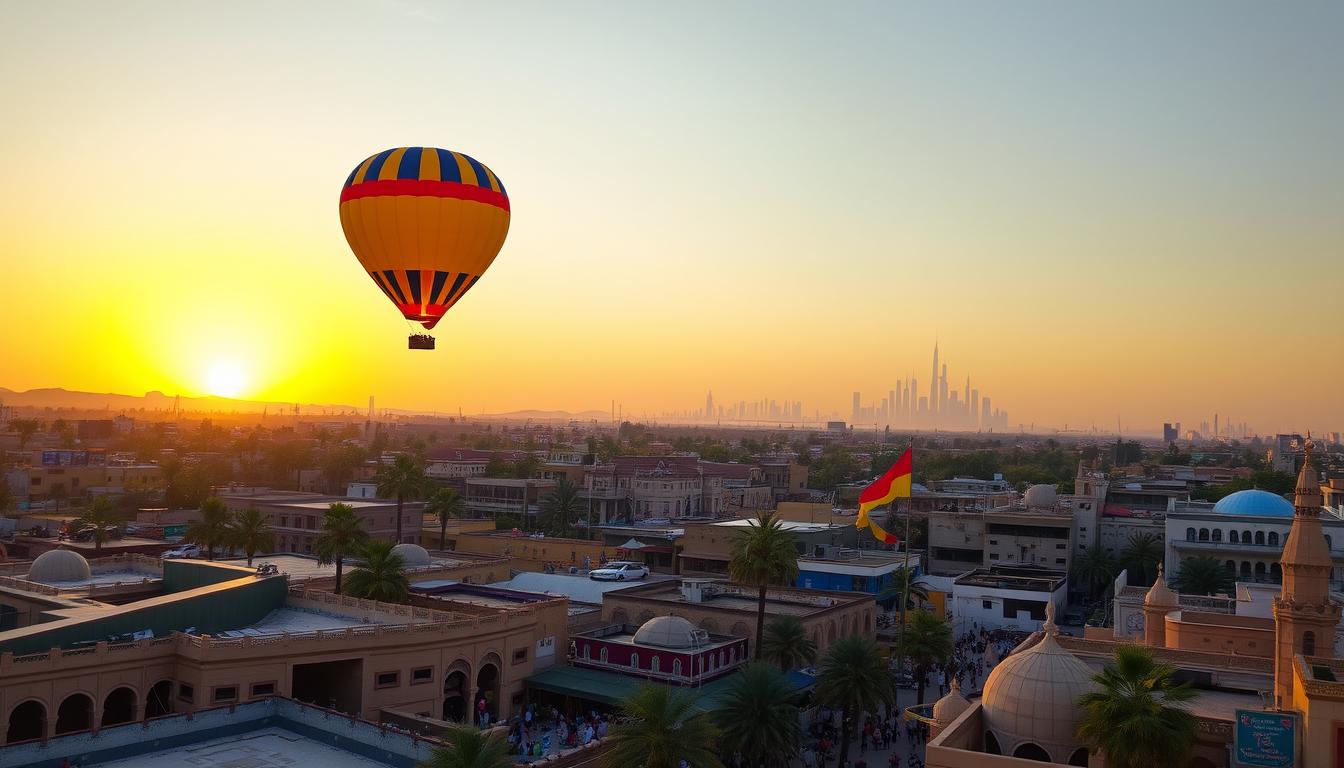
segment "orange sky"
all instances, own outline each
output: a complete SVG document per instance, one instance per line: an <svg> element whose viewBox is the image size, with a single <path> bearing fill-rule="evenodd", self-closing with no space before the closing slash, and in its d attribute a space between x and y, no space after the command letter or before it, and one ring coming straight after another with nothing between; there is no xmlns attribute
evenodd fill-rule
<svg viewBox="0 0 1344 768"><path fill-rule="evenodd" d="M700 407L709 387L721 403L774 397L847 418L853 389L872 399L911 373L925 392L935 336L958 387L966 374L1018 423L1154 430L1166 419L1193 425L1217 411L1265 430L1344 427L1338 282L1344 229L1344 106L1338 6L1281 13L1249 3L1106 9L1051 3L1029 18L991 3L974 12L856 4L839 14L822 6L515 5L468 9L392 2L308 7L38 4L7 9L0 95L10 108L0 126L0 224L3 228L0 387L233 394L267 399L346 403L473 411L606 408L616 398L628 414ZM437 352L406 351L406 326L351 257L337 219L337 194L350 168L369 153L409 143L466 151L491 166L508 187L514 214L509 238L493 268L437 328Z"/></svg>

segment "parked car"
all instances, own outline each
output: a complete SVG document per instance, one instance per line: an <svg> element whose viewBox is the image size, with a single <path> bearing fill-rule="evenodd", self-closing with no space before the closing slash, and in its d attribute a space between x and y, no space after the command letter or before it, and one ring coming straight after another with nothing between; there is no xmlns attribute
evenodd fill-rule
<svg viewBox="0 0 1344 768"><path fill-rule="evenodd" d="M164 552L161 556L162 559L186 559L197 558L202 555L202 551L199 546L192 544L185 544Z"/></svg>
<svg viewBox="0 0 1344 768"><path fill-rule="evenodd" d="M619 581L643 579L649 575L649 569L641 563L632 562L612 561L600 568L590 571L589 578L595 580L610 580Z"/></svg>
<svg viewBox="0 0 1344 768"><path fill-rule="evenodd" d="M73 538L75 541L82 542L92 541L95 533L97 529L93 526L84 526L75 532ZM104 540L116 540L122 537L120 529L114 525L103 527Z"/></svg>

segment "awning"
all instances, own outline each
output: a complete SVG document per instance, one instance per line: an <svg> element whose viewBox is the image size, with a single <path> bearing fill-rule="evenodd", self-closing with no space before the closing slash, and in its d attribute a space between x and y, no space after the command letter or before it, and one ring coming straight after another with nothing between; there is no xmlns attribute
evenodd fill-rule
<svg viewBox="0 0 1344 768"><path fill-rule="evenodd" d="M638 677L575 667L555 666L526 678L524 682L527 687L616 707L631 696L646 680ZM697 697L696 708L706 712L715 711L721 704L734 675L727 675L697 688L685 688ZM785 676L796 694L815 686L816 678L794 670Z"/></svg>
<svg viewBox="0 0 1344 768"><path fill-rule="evenodd" d="M684 551L680 553L680 557L684 559L693 559L710 560L726 562L730 559L728 555L719 553L714 553L688 552Z"/></svg>
<svg viewBox="0 0 1344 768"><path fill-rule="evenodd" d="M633 550L639 550L648 546L631 537L628 541L618 547L618 549Z"/></svg>
<svg viewBox="0 0 1344 768"><path fill-rule="evenodd" d="M648 553L658 554L659 553L665 553L669 554L673 552L672 547L668 546L646 545L637 550L630 550L630 551L643 554ZM617 547L618 551L625 550L625 547Z"/></svg>

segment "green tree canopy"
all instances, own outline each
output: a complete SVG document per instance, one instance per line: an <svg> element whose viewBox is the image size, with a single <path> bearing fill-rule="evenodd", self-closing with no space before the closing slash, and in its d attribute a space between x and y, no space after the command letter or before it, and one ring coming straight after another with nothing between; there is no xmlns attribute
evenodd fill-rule
<svg viewBox="0 0 1344 768"><path fill-rule="evenodd" d="M909 659L916 672L917 686L917 703L924 703L925 681L928 673L936 666L945 664L950 660L953 648L953 636L951 628L942 616L929 611L920 610L912 612L898 640L896 650L902 656Z"/></svg>
<svg viewBox="0 0 1344 768"><path fill-rule="evenodd" d="M271 551L274 547L274 537L264 513L255 506L249 506L236 514L230 522L228 540L230 545L245 552L248 567L252 567L254 557L257 552Z"/></svg>
<svg viewBox="0 0 1344 768"><path fill-rule="evenodd" d="M183 538L186 542L195 544L205 549L208 560L213 560L217 548L229 546L231 533L229 511L222 500L216 497L209 497L203 501L199 509L201 519L189 523Z"/></svg>
<svg viewBox="0 0 1344 768"><path fill-rule="evenodd" d="M433 748L429 760L419 763L419 768L511 768L517 764L510 754L510 746L500 733L487 733L468 725L450 725L440 737L444 745Z"/></svg>
<svg viewBox="0 0 1344 768"><path fill-rule="evenodd" d="M1231 593L1235 584L1234 574L1222 563L1207 554L1182 559L1177 573L1172 580L1173 585L1179 593L1199 595L1212 595L1222 593Z"/></svg>
<svg viewBox="0 0 1344 768"><path fill-rule="evenodd" d="M619 706L617 723L610 728L608 740L612 745L603 762L610 768L677 768L683 759L696 768L722 768L716 747L719 732L708 716L696 708L694 691L655 684L643 684Z"/></svg>
<svg viewBox="0 0 1344 768"><path fill-rule="evenodd" d="M772 618L765 626L762 657L786 671L797 669L814 664L817 654L817 644L807 635L805 627L798 616L790 614L782 614Z"/></svg>
<svg viewBox="0 0 1344 768"><path fill-rule="evenodd" d="M433 515L437 518L440 528L439 547L440 551L446 548L446 530L450 519L460 519L464 516L466 509L465 501L455 488L449 487L443 487L435 490L431 493L425 504L425 511Z"/></svg>
<svg viewBox="0 0 1344 768"><path fill-rule="evenodd" d="M794 689L781 670L759 660L748 665L733 675L715 717L721 736L719 741L720 751L740 754L753 764L768 765L787 765L789 760L801 752L802 734L798 708L790 702Z"/></svg>
<svg viewBox="0 0 1344 768"><path fill-rule="evenodd" d="M377 494L383 498L391 498L396 500L396 541L400 543L403 539L404 502L421 498L431 492L432 486L423 469L414 459L405 455L398 455L391 465L384 466L377 477Z"/></svg>
<svg viewBox="0 0 1344 768"><path fill-rule="evenodd" d="M346 593L355 597L392 603L404 603L409 593L409 581L404 570L405 566L403 557L394 551L395 542L384 540L370 540L360 550L361 562L353 568L347 578Z"/></svg>
<svg viewBox="0 0 1344 768"><path fill-rule="evenodd" d="M857 634L839 640L829 648L821 664L816 696L821 703L842 710L842 729L838 765L845 766L857 713L876 711L881 705L889 709L896 704L896 691L892 677L873 640Z"/></svg>
<svg viewBox="0 0 1344 768"><path fill-rule="evenodd" d="M358 516L353 507L342 503L333 503L324 514L321 533L315 543L320 565L334 564L336 569L334 590L335 594L341 594L344 559L360 552L369 535L364 529L364 520Z"/></svg>
<svg viewBox="0 0 1344 768"><path fill-rule="evenodd" d="M757 624L754 649L755 658L759 659L762 653L767 591L768 587L792 584L798 577L798 556L793 535L784 528L781 520L774 511L764 511L743 530L737 531L730 555L727 571L734 582L758 588Z"/></svg>

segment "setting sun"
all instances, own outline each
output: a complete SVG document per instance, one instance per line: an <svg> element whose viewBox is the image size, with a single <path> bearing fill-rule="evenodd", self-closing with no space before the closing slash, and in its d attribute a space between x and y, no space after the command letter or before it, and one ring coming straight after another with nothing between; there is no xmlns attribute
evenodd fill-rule
<svg viewBox="0 0 1344 768"><path fill-rule="evenodd" d="M247 383L245 373L239 365L232 361L217 361L212 364L207 373L206 380L206 387L209 394L224 397L238 397L243 394Z"/></svg>

